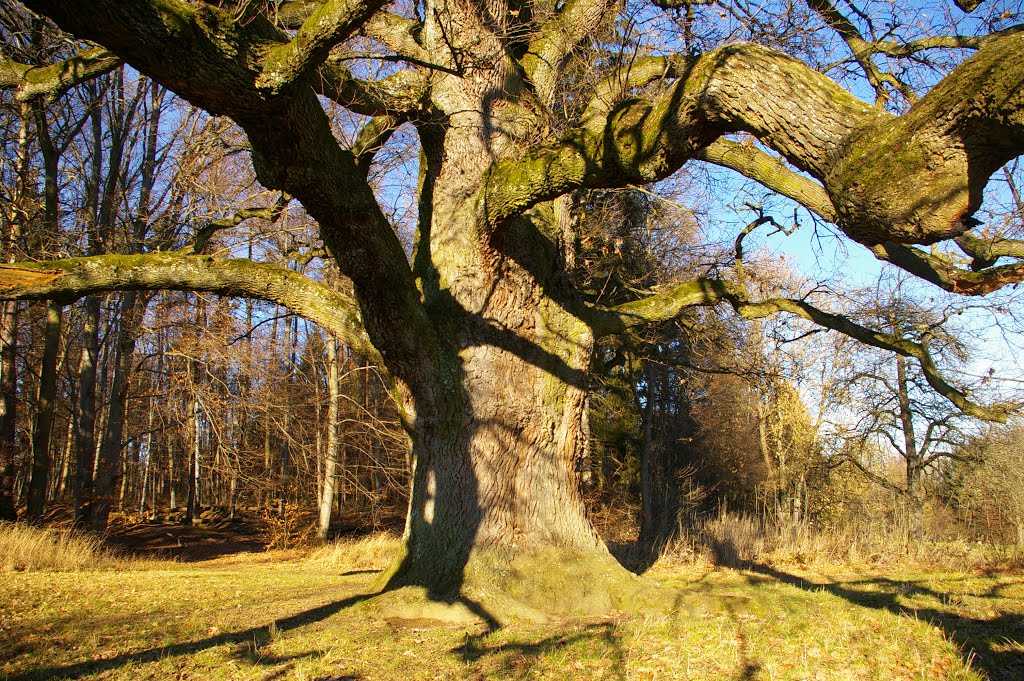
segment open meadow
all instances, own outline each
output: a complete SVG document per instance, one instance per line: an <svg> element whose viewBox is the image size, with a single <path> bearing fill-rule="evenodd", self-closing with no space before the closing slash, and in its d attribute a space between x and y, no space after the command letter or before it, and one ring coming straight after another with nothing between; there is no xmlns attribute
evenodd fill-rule
<svg viewBox="0 0 1024 681"><path fill-rule="evenodd" d="M795 568L759 565L734 570L661 559L642 576L675 598L664 613L623 612L604 618L565 618L495 627L488 624L444 621L446 609L423 609L418 617L392 615L393 597L373 599L375 578L398 545L389 534L337 542L320 549L243 552L212 557L206 552L180 554L176 560L116 559L94 546L71 544L48 556L29 556L22 537L21 558L15 557L8 531L0 581L0 678L13 680L74 678L89 679L526 679L1024 679L1024 576L1010 572L959 572L893 567Z"/></svg>

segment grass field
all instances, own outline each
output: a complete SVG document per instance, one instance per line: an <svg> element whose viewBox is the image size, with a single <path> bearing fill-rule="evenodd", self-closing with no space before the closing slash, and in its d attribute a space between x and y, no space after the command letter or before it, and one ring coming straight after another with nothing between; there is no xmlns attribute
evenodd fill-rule
<svg viewBox="0 0 1024 681"><path fill-rule="evenodd" d="M601 619L555 621L489 630L485 625L455 626L428 619L394 619L370 595L375 573L388 554L388 539L350 543L335 551L246 553L193 563L148 561L112 562L99 569L0 568L0 678L16 680L66 678L115 679L478 679L482 678L629 679L1024 679L1024 576L919 572L793 571L764 567L744 571L656 565L645 577L676 590L676 609L668 616L619 615Z"/></svg>

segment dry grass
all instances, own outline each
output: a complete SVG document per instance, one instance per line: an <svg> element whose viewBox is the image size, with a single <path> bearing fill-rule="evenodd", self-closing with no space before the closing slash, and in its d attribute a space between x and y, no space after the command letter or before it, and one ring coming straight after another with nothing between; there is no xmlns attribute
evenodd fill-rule
<svg viewBox="0 0 1024 681"><path fill-rule="evenodd" d="M70 571L115 566L122 562L109 550L103 547L101 540L95 536L69 530L48 528L42 529L25 525L5 522L0 524L0 570L8 571L45 570Z"/></svg>
<svg viewBox="0 0 1024 681"><path fill-rule="evenodd" d="M659 562L669 565L715 565L724 567L741 568L757 564L766 565L828 567L836 565L969 570L988 572L1010 572L1024 570L1024 546L986 544L960 540L917 542L902 524L861 523L820 530L806 522L774 524L750 516L724 512L702 522L694 533L682 536L662 551Z"/></svg>
<svg viewBox="0 0 1024 681"><path fill-rule="evenodd" d="M302 559L267 564L268 554L246 554L229 566L218 561L167 566L146 562L136 571L43 571L0 574L0 677L15 680L77 678L117 681L142 678L220 681L247 679L360 679L386 681L461 679L684 679L707 681L727 679L947 680L978 681L1020 678L1024 667L1024 582L1019 577L889 571L835 574L793 570L701 570L685 567L652 574L654 581L678 594L674 614L616 613L614 617L519 624L500 629L388 618L371 598L373 575L337 570L385 564L399 539L386 536L337 542Z"/></svg>
<svg viewBox="0 0 1024 681"><path fill-rule="evenodd" d="M336 570L345 572L379 571L387 568L398 553L401 539L397 536L389 533L380 533L356 539L339 539L312 551L306 560L310 565L327 570Z"/></svg>

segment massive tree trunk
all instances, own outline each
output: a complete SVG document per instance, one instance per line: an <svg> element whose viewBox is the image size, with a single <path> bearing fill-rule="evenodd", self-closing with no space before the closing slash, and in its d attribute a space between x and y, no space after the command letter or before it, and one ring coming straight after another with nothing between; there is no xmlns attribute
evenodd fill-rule
<svg viewBox="0 0 1024 681"><path fill-rule="evenodd" d="M420 585L447 599L460 594L489 608L495 592L507 594L523 605L545 611L605 611L633 598L636 587L607 551L586 516L580 485L580 468L586 445L582 426L591 335L584 325L533 289L507 289L498 282L479 314L467 314L453 330L448 364L449 380L434 384L433 405L425 409L416 401L417 425L413 440L414 475L405 542L406 554L389 579L389 586Z"/></svg>
<svg viewBox="0 0 1024 681"><path fill-rule="evenodd" d="M587 444L583 426L593 335L587 323L574 313L569 286L559 265L560 254L540 235L560 232L551 205L543 205L507 226L500 244L480 245L477 202L464 188L481 185L491 151L505 141L477 134L486 124L470 100L444 136L423 127L420 132L426 152L421 161L421 227L414 260L437 348L427 389L412 389L407 400L408 413L416 415L412 434L414 469L404 557L389 578L389 586L420 585L441 597L462 597L506 610L510 602L493 603L495 593L511 596L518 606L546 611L606 611L635 597L635 581L612 558L586 517L580 475Z"/></svg>

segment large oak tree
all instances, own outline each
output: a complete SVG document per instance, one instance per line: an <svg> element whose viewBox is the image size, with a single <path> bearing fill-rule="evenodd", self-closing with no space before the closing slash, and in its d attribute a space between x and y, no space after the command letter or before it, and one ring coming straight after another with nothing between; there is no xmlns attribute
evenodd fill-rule
<svg viewBox="0 0 1024 681"><path fill-rule="evenodd" d="M585 415L591 357L597 338L672 318L688 307L725 304L748 319L779 313L795 315L918 362L929 384L965 413L998 419L999 411L978 404L940 375L924 341L865 327L799 299L754 300L737 278L698 279L610 308L589 303L572 285L573 227L566 197L581 189L642 185L668 177L693 158L731 168L806 207L881 258L949 291L980 295L1024 279L1024 243L972 230L988 179L1024 150L1024 36L1016 26L986 35L945 35L905 42L867 34L829 2L808 0L808 9L843 40L879 99L869 104L800 59L754 43L734 43L672 55L638 54L594 61L597 78L582 78L576 59L599 43L625 6L616 0L431 0L388 12L382 0L288 0L279 3L182 0L24 0L26 6L88 44L77 57L53 65L1 64L0 81L22 98L55 97L76 82L126 63L209 113L232 119L247 135L258 181L295 198L317 222L327 252L353 284L354 300L279 267L193 253L157 253L16 264L0 268L0 289L6 298L71 300L97 291L172 288L272 299L315 321L389 368L412 449L413 483L403 554L387 576L389 586L425 586L434 597L459 598L499 615L536 610L607 610L642 589L609 555L587 518L579 488L579 465L588 444ZM415 126L419 141L418 222L411 259L366 179L375 154L403 123ZM972 53L918 98L884 63L946 47ZM353 145L339 144L324 107L330 100L368 118ZM398 67L377 81L358 77L345 65L357 52L353 40ZM687 26L697 3L665 3ZM965 255L915 246L949 240ZM908 104L900 116L885 105L892 92ZM737 143L731 134L746 133L760 144Z"/></svg>

